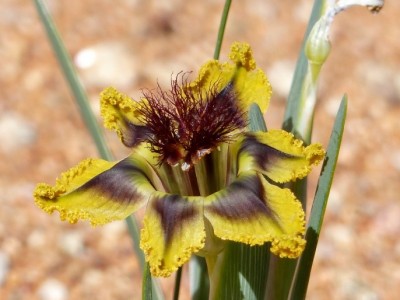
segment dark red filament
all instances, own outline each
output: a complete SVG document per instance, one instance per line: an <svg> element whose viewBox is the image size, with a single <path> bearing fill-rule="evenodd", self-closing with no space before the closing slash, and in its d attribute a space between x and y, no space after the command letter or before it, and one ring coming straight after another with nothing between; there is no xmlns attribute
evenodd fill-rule
<svg viewBox="0 0 400 300"><path fill-rule="evenodd" d="M187 74L178 74L175 79L171 79L171 91L163 91L160 86L154 91L144 91L144 97L148 100L148 104L143 104L140 109L142 120L149 132L147 139L151 145L151 150L159 155L160 163L167 162L172 165L183 161L191 166L217 146L221 143L230 141L235 130L242 129L247 125L245 113L237 105L237 96L232 81L221 90L215 82L208 91L191 87L187 80Z"/></svg>

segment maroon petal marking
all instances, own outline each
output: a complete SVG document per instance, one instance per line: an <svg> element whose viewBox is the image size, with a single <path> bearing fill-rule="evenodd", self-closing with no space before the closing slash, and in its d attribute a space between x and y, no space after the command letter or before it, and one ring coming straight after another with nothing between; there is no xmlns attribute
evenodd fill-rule
<svg viewBox="0 0 400 300"><path fill-rule="evenodd" d="M150 134L151 134L150 130L145 126L141 125L136 125L126 120L125 121L125 128L122 133L122 141L125 146L131 148L135 147L137 145L143 141L148 139Z"/></svg>
<svg viewBox="0 0 400 300"><path fill-rule="evenodd" d="M179 232L179 228L185 226L185 223L188 222L198 214L199 212L194 203L188 201L182 197L178 195L169 194L165 194L165 196L152 199L152 205L155 210L159 216L161 220L162 227L164 232L164 237L166 245L170 243L174 235Z"/></svg>
<svg viewBox="0 0 400 300"><path fill-rule="evenodd" d="M242 143L239 153L243 151L251 155L255 160L258 166L262 169L267 169L269 165L274 163L274 161L284 158L295 158L297 157L283 152L268 145L261 143L257 140L255 136L250 133L246 133L246 136Z"/></svg>
<svg viewBox="0 0 400 300"><path fill-rule="evenodd" d="M76 190L78 191L91 191L98 194L106 196L109 199L116 202L124 204L131 204L135 202L139 199L143 199L143 195L139 191L135 183L138 181L142 182L144 176L146 181L150 181L141 169L133 164L128 157L111 168L96 176Z"/></svg>
<svg viewBox="0 0 400 300"><path fill-rule="evenodd" d="M225 190L215 194L217 199L212 202L207 208L208 211L219 215L228 219L244 220L253 218L260 214L266 215L274 219L274 213L268 205L268 201L265 197L264 188L258 175L254 174L239 179L228 186Z"/></svg>

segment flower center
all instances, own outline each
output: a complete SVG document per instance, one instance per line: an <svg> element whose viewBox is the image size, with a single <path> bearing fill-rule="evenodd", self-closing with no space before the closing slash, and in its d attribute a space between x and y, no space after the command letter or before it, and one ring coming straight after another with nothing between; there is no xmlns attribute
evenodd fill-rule
<svg viewBox="0 0 400 300"><path fill-rule="evenodd" d="M163 91L160 87L155 91L145 91L143 96L147 99L147 103L142 105L140 109L142 120L149 133L147 139L151 146L151 151L159 154L160 164L166 162L173 166L181 163L182 170L187 170L208 154L221 143L232 141L239 132L247 125L245 113L237 106L237 96L232 82L220 89L217 81L207 89L192 86L188 83L186 74L179 75L171 81L171 90Z"/></svg>

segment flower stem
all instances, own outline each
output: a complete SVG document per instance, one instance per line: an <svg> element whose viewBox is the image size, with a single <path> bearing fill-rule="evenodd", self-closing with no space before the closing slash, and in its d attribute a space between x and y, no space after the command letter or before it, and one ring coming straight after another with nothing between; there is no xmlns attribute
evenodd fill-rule
<svg viewBox="0 0 400 300"><path fill-rule="evenodd" d="M179 297L180 287L182 272L182 267L179 267L179 268L176 273L175 284L174 289L173 300L178 300Z"/></svg>
<svg viewBox="0 0 400 300"><path fill-rule="evenodd" d="M64 76L68 83L77 104L83 120L92 137L101 156L103 158L107 160L112 160L112 155L105 141L104 137L95 117L89 105L86 93L77 75L68 53L48 10L42 0L35 0L36 7L42 22L46 30L47 34L62 70Z"/></svg>
<svg viewBox="0 0 400 300"><path fill-rule="evenodd" d="M231 2L231 0L226 0L221 18L218 34L217 38L216 45L214 53L214 59L218 60L220 55L221 48L225 30L228 16L230 8Z"/></svg>
<svg viewBox="0 0 400 300"><path fill-rule="evenodd" d="M191 195L195 196L199 196L200 194L200 190L199 188L196 174L194 166L187 171L187 175L188 175L191 187Z"/></svg>
<svg viewBox="0 0 400 300"><path fill-rule="evenodd" d="M201 160L194 166L195 174L197 179L197 183L199 191L199 195L203 196L207 196L211 193L210 191L210 187L208 179L207 169L205 161L206 160L205 158Z"/></svg>

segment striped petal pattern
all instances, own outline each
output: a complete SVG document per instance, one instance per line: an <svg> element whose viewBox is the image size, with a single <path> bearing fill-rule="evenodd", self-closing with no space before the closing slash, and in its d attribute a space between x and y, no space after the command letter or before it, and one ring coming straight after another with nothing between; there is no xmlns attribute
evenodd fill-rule
<svg viewBox="0 0 400 300"><path fill-rule="evenodd" d="M162 193L159 192L154 194L147 207L144 219L144 226L141 233L141 247L144 251L146 255L146 259L149 263L152 274L156 276L168 276L189 260L191 255L203 248L206 236L204 226L202 197L184 197L177 195Z"/></svg>
<svg viewBox="0 0 400 300"><path fill-rule="evenodd" d="M60 212L60 218L75 224L79 219L84 220L89 220L92 225L100 225L108 223L115 220L122 220L144 205L147 201L154 189L144 171L144 162L136 157L131 156L117 163L112 163L102 160L88 159L83 161L77 166L62 174L54 187L43 183L37 185L34 193L35 203L46 212L51 213L56 210Z"/></svg>
<svg viewBox="0 0 400 300"><path fill-rule="evenodd" d="M312 168L323 160L325 152L320 144L313 144L308 146L304 146L302 141L295 139L292 134L282 130L272 130L265 132L247 133L242 142L241 148L239 151L239 173L252 170L262 173L270 179L278 183L283 183L303 178L308 175Z"/></svg>
<svg viewBox="0 0 400 300"><path fill-rule="evenodd" d="M235 181L225 189L207 197L205 208L205 216L213 226L215 235L224 240L228 240L245 243L251 245L260 245L266 242L271 242L272 246L273 252L282 257L297 257L303 249L305 244L302 236L304 233L304 213L300 203L288 189L282 189L271 184L260 175L254 172L250 172L243 174Z"/></svg>

